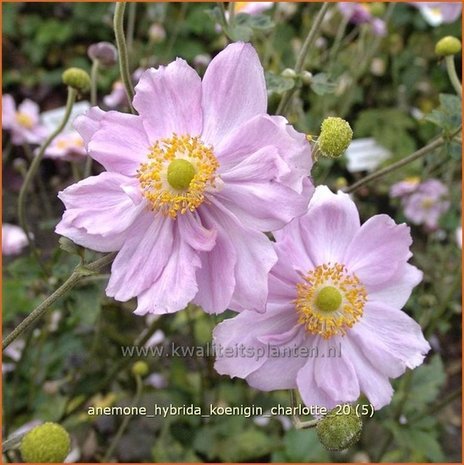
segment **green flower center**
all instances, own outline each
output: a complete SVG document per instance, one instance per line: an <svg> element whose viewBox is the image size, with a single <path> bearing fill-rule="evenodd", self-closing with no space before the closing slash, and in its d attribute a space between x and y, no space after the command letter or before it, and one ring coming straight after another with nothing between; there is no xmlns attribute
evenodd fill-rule
<svg viewBox="0 0 464 465"><path fill-rule="evenodd" d="M325 312L332 312L338 309L342 302L342 296L338 289L332 286L328 286L321 289L318 294L316 298L315 303L319 310Z"/></svg>
<svg viewBox="0 0 464 465"><path fill-rule="evenodd" d="M171 161L168 167L167 174L167 180L171 187L178 190L183 190L188 189L189 186L196 173L195 169L192 163L184 159L176 159Z"/></svg>

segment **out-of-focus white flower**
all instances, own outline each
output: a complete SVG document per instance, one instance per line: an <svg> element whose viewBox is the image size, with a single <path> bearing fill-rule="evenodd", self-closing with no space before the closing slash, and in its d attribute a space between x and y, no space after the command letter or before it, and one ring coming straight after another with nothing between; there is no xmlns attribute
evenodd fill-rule
<svg viewBox="0 0 464 465"><path fill-rule="evenodd" d="M461 13L462 7L461 2L456 2L452 3L446 2L407 2L411 5L418 8L424 19L432 26L438 26L444 23L451 23L458 19Z"/></svg>
<svg viewBox="0 0 464 465"><path fill-rule="evenodd" d="M2 254L6 256L19 254L28 243L26 233L18 226L6 223L2 225Z"/></svg>
<svg viewBox="0 0 464 465"><path fill-rule="evenodd" d="M148 33L150 41L154 43L160 43L164 41L166 37L166 32L164 28L161 24L157 23L153 23L150 27Z"/></svg>
<svg viewBox="0 0 464 465"><path fill-rule="evenodd" d="M256 15L261 13L273 7L274 2L235 2L235 13L246 13L252 15Z"/></svg>
<svg viewBox="0 0 464 465"><path fill-rule="evenodd" d="M161 330L157 330L146 343L144 347L152 347L161 343L165 340L165 335L163 331Z"/></svg>
<svg viewBox="0 0 464 465"><path fill-rule="evenodd" d="M348 160L347 169L351 172L370 171L374 170L379 166L387 159L391 156L391 153L385 148L379 144L372 138L360 138L352 141L346 152L347 162Z"/></svg>
<svg viewBox="0 0 464 465"><path fill-rule="evenodd" d="M455 237L457 245L462 249L462 227L458 227L455 232Z"/></svg>
<svg viewBox="0 0 464 465"><path fill-rule="evenodd" d="M166 379L165 376L159 373L153 373L147 377L145 381L145 384L153 387L157 389L163 389L168 386L166 385L168 384Z"/></svg>

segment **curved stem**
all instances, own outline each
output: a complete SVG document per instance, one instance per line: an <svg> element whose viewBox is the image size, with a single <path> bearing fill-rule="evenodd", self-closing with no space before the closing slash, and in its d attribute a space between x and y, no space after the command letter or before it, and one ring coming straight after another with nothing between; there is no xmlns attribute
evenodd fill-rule
<svg viewBox="0 0 464 465"><path fill-rule="evenodd" d="M325 2L322 6L318 13L310 30L303 44L299 54L296 62L295 69L296 74L300 74L303 69L305 59L308 52L317 37L320 28L324 17L330 5L330 2ZM285 93L282 98L276 111L276 114L283 114L286 110L295 89L295 87Z"/></svg>
<svg viewBox="0 0 464 465"><path fill-rule="evenodd" d="M440 137L412 154L395 163L392 164L371 174L366 176L344 190L347 193L351 193L355 191L366 184L378 179L406 165L444 145L447 140L456 136L463 129L460 126L459 129L454 132L448 137Z"/></svg>
<svg viewBox="0 0 464 465"><path fill-rule="evenodd" d="M133 415L126 415L123 420L114 438L106 452L102 461L102 463L108 463L115 449L126 429ZM138 407L143 390L143 384L140 375L136 375L136 393L134 399L133 406Z"/></svg>
<svg viewBox="0 0 464 465"><path fill-rule="evenodd" d="M32 252L38 263L42 266L38 251L35 247L26 219L25 207L27 194L30 186L37 172L46 150L51 143L64 129L69 119L77 95L77 91L69 86L65 112L63 119L59 126L53 131L40 148L39 153L33 159L19 194L18 205L18 216L20 224L25 233Z"/></svg>
<svg viewBox="0 0 464 465"><path fill-rule="evenodd" d="M131 112L135 113L132 103L134 95L134 91L129 70L129 63L126 42L124 34L124 13L126 5L126 2L118 2L115 6L114 20L113 23L116 42L119 58L121 79L124 85L128 99Z"/></svg>
<svg viewBox="0 0 464 465"><path fill-rule="evenodd" d="M455 65L454 56L450 55L445 57L445 61L448 74L448 75L453 86L458 96L462 97L462 85L460 80L457 74Z"/></svg>
<svg viewBox="0 0 464 465"><path fill-rule="evenodd" d="M113 252L95 261L86 265L78 265L75 270L62 285L30 313L9 335L5 337L2 343L2 351L11 344L11 343L25 331L29 329L38 319L42 317L51 306L69 292L82 278L100 270L112 262L115 256Z"/></svg>

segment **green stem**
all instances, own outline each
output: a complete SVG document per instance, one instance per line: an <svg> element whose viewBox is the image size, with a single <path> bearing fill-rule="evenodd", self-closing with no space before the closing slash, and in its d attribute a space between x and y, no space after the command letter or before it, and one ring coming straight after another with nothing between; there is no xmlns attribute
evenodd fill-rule
<svg viewBox="0 0 464 465"><path fill-rule="evenodd" d="M32 326L36 321L42 317L51 306L69 292L82 278L100 270L112 262L115 256L113 252L95 261L85 265L78 265L75 270L61 286L30 313L2 342L2 350L9 346L13 341Z"/></svg>
<svg viewBox="0 0 464 465"><path fill-rule="evenodd" d="M371 174L366 176L350 186L344 191L347 193L351 193L363 186L371 182L391 173L396 170L424 156L445 144L447 140L451 139L461 131L462 127L458 127L460 128L446 138L444 137L440 137L412 154L395 163L392 164Z"/></svg>
<svg viewBox="0 0 464 465"><path fill-rule="evenodd" d="M76 99L77 93L75 89L68 87L68 93L66 105L65 114L61 123L46 140L41 147L38 154L34 158L30 166L23 184L20 191L18 202L18 215L20 224L25 233L32 252L38 263L42 266L39 253L34 244L26 219L26 214L25 209L28 190L37 172L46 150L53 140L62 132L66 125L71 114L72 108Z"/></svg>
<svg viewBox="0 0 464 465"><path fill-rule="evenodd" d="M136 113L132 105L132 101L134 96L134 92L129 69L129 63L126 42L124 34L124 13L126 5L126 2L117 2L115 6L114 20L113 23L116 42L119 58L121 79L124 85L128 99L131 112Z"/></svg>
<svg viewBox="0 0 464 465"><path fill-rule="evenodd" d="M450 55L445 57L445 61L448 74L448 75L453 86L458 96L462 97L462 85L460 80L457 74L455 65L454 56Z"/></svg>
<svg viewBox="0 0 464 465"><path fill-rule="evenodd" d="M133 415L132 414L125 416L114 438L106 452L102 461L102 463L108 463L110 459L122 436L126 430ZM143 390L143 383L140 375L136 375L136 391L133 404L134 407L138 407L140 402L141 397Z"/></svg>
<svg viewBox="0 0 464 465"><path fill-rule="evenodd" d="M299 54L296 62L295 69L296 74L300 74L303 69L306 56L309 50L313 44L316 39L325 15L330 5L330 2L325 2L322 6L318 13L310 30L303 44ZM285 93L282 98L276 111L277 114L284 114L287 108L294 91L295 91L295 87Z"/></svg>

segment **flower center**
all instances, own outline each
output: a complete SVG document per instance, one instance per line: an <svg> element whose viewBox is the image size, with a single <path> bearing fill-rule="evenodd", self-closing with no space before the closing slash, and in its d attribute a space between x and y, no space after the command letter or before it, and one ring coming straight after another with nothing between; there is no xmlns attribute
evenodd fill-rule
<svg viewBox="0 0 464 465"><path fill-rule="evenodd" d="M432 208L435 204L435 203L434 199L430 198L426 198L422 200L422 207L426 210L428 210Z"/></svg>
<svg viewBox="0 0 464 465"><path fill-rule="evenodd" d="M299 316L298 323L302 324L308 332L320 335L326 339L338 334L344 335L362 316L364 306L367 300L367 292L365 288L356 276L348 273L345 266L337 263L333 265L329 263L317 267L305 275L302 282L297 284L297 298L295 302L296 309Z"/></svg>
<svg viewBox="0 0 464 465"><path fill-rule="evenodd" d="M16 120L18 124L26 128L26 129L30 129L34 126L33 119L27 114L23 112L17 112L16 115Z"/></svg>
<svg viewBox="0 0 464 465"><path fill-rule="evenodd" d="M147 162L141 164L137 174L143 195L151 203L152 210L160 212L175 219L179 213L183 214L189 211L194 211L205 201L205 192L209 189L215 188L216 174L219 164L211 148L203 144L199 137L192 137L187 135L179 136L173 133L172 137L157 141L150 149Z"/></svg>

